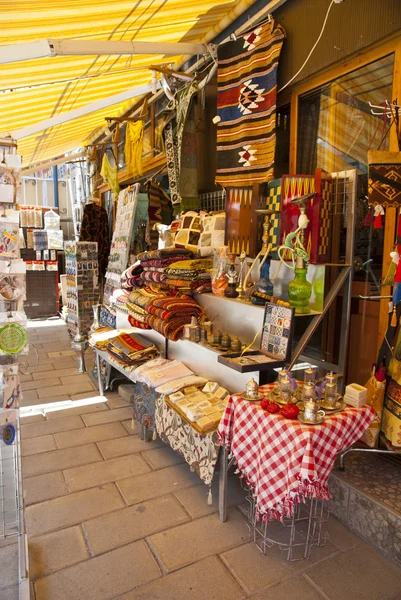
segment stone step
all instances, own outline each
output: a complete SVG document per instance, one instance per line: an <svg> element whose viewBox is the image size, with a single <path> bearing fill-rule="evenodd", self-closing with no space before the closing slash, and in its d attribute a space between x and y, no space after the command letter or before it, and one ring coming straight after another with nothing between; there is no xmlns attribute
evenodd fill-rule
<svg viewBox="0 0 401 600"><path fill-rule="evenodd" d="M333 513L346 527L369 543L377 550L401 568L401 460L373 453L351 452L345 458L345 471L341 472L335 467L330 478L330 489L332 496L331 509Z"/></svg>

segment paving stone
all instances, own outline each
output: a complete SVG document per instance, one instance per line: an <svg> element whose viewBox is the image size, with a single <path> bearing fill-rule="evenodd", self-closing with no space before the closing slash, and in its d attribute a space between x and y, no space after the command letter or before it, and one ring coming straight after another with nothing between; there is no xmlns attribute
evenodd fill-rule
<svg viewBox="0 0 401 600"><path fill-rule="evenodd" d="M161 573L153 557L144 541L138 541L105 554L60 571L38 580L35 585L36 600L107 600L114 598L160 577Z"/></svg>
<svg viewBox="0 0 401 600"><path fill-rule="evenodd" d="M163 447L158 448L154 449L150 449L142 453L145 458L151 466L153 470L156 470L180 464L185 463L185 461L183 457L168 446L164 444ZM150 443L147 443L148 448Z"/></svg>
<svg viewBox="0 0 401 600"><path fill-rule="evenodd" d="M79 384L81 383L88 382L92 383L91 379L90 378L87 374L83 373L77 373L75 370L75 374L66 376L61 376L57 371L57 375L61 378L62 383L67 386L75 384Z"/></svg>
<svg viewBox="0 0 401 600"><path fill-rule="evenodd" d="M366 544L362 544L339 554L328 561L322 562L311 569L305 574L305 578L332 600L343 600L347 598L354 598L358 600L371 600L376 599L389 600L395 598L401 589L401 570L391 564Z"/></svg>
<svg viewBox="0 0 401 600"><path fill-rule="evenodd" d="M56 351L48 352L48 356L49 358L53 358L72 357L76 357L76 352L73 350L65 350L61 351Z"/></svg>
<svg viewBox="0 0 401 600"><path fill-rule="evenodd" d="M301 576L301 577L292 578L262 592L252 596L252 600L288 600L292 598L296 598L296 600L322 600L322 596ZM268 560L268 556L264 557Z"/></svg>
<svg viewBox="0 0 401 600"><path fill-rule="evenodd" d="M26 374L20 373L19 376L20 382L22 383L30 381L34 380L32 374Z"/></svg>
<svg viewBox="0 0 401 600"><path fill-rule="evenodd" d="M62 448L81 446L88 443L100 442L104 440L110 440L117 442L119 438L129 438L128 434L124 427L118 422L107 424L71 431L56 433L55 438L59 447Z"/></svg>
<svg viewBox="0 0 401 600"><path fill-rule="evenodd" d="M30 575L33 581L51 573L75 564L90 558L80 525L37 537L29 539L29 555Z"/></svg>
<svg viewBox="0 0 401 600"><path fill-rule="evenodd" d="M44 452L52 451L58 449L53 435L44 435L46 436L41 436L24 440L22 440L21 445L21 453L23 457Z"/></svg>
<svg viewBox="0 0 401 600"><path fill-rule="evenodd" d="M277 583L297 573L304 571L314 563L330 556L332 557L329 562L331 564L338 549L329 542L318 548L313 548L308 561L301 560L290 562L286 561L287 555L277 545L269 548L266 555L262 554L253 542L241 546L224 553L221 558L244 587L251 593ZM284 541L288 541L289 532L282 529L279 523L272 525L272 537ZM280 529L284 535L276 534Z"/></svg>
<svg viewBox="0 0 401 600"><path fill-rule="evenodd" d="M132 417L132 418L128 420L122 421L123 426L124 426L130 435L138 433L139 429L139 425L137 421Z"/></svg>
<svg viewBox="0 0 401 600"><path fill-rule="evenodd" d="M47 419L42 415L29 415L21 414L20 417L21 420L21 424L27 424L34 423L43 422Z"/></svg>
<svg viewBox="0 0 401 600"><path fill-rule="evenodd" d="M139 454L125 456L111 460L98 462L94 464L69 469L64 472L70 490L74 492L116 481L131 476L138 476L151 470L149 466ZM81 446L79 449L85 448Z"/></svg>
<svg viewBox="0 0 401 600"><path fill-rule="evenodd" d="M36 390L41 389L47 387L61 385L61 380L57 377L53 376L53 377L41 380L29 381L21 384L22 390L24 395L29 390ZM56 371L52 373L56 376Z"/></svg>
<svg viewBox="0 0 401 600"><path fill-rule="evenodd" d="M157 532L180 524L189 520L187 513L171 495L153 500L98 517L83 524L86 531L88 541L92 554L99 554L128 543L145 537Z"/></svg>
<svg viewBox="0 0 401 600"><path fill-rule="evenodd" d="M95 389L94 385L89 381L85 381L82 383L77 383L69 385L65 385L50 387L46 387L42 389L37 390L39 398L50 398L53 396L57 396L62 394L66 394L68 396L82 392L93 390Z"/></svg>
<svg viewBox="0 0 401 600"><path fill-rule="evenodd" d="M168 571L174 570L212 555L223 552L248 540L248 529L245 521L238 511L233 509L229 511L227 523L222 523L216 515L207 516L151 536L150 541L156 551L158 556Z"/></svg>
<svg viewBox="0 0 401 600"><path fill-rule="evenodd" d="M57 411L52 411L47 413L47 419L51 420L52 419L63 418L68 416L85 414L89 413L102 411L105 410L109 410L105 402L99 402L99 403L80 406L70 408Z"/></svg>
<svg viewBox="0 0 401 600"><path fill-rule="evenodd" d="M60 369L73 367L77 368L77 361L75 356L75 358L72 356L68 356L70 357L54 358L49 359L45 360L46 364L52 365L55 369ZM41 360L42 365L44 361Z"/></svg>
<svg viewBox="0 0 401 600"><path fill-rule="evenodd" d="M52 420L46 420L42 422L26 424L22 423L21 428L21 436L22 440L39 436L77 429L86 427L79 415Z"/></svg>
<svg viewBox="0 0 401 600"><path fill-rule="evenodd" d="M213 504L208 506L207 501L209 488L203 484L184 490L175 493L175 495L193 519L210 514L218 511L218 478L215 476L212 486L212 492ZM239 478L235 477L228 477L227 500L227 505L230 507L243 503L245 498L245 492L241 486Z"/></svg>
<svg viewBox="0 0 401 600"><path fill-rule="evenodd" d="M163 443L160 439L150 442L146 442L140 439L138 435L128 435L126 429L123 427L125 433L125 437L120 437L117 439L111 439L107 441L99 441L98 447L106 461L107 460L126 455L148 450L150 448L158 448L165 445ZM106 428L110 428L111 424L109 425L103 425L98 427ZM96 428L95 426L87 429L89 431ZM117 424L123 426L120 422Z"/></svg>
<svg viewBox="0 0 401 600"><path fill-rule="evenodd" d="M125 506L120 494L114 484L108 484L97 488L94 488L47 501L27 507L25 513L27 530L29 537L35 537L53 531L75 525L105 513L122 508Z"/></svg>
<svg viewBox="0 0 401 600"><path fill-rule="evenodd" d="M339 522L336 518L331 515L328 522L324 526L324 528L327 532L329 536L329 540L340 550L346 550L352 547L361 542L361 538L354 534L348 529Z"/></svg>
<svg viewBox="0 0 401 600"><path fill-rule="evenodd" d="M81 465L87 465L103 459L95 443L82 446L57 450L41 454L24 457L22 460L22 471L24 477L31 477L37 475L58 471Z"/></svg>
<svg viewBox="0 0 401 600"><path fill-rule="evenodd" d="M42 364L42 360L36 368L32 373L33 380L34 379L36 379L35 376L36 375L43 372L44 373L48 373L50 377L51 376L54 376L54 372L52 375L50 371L54 371L53 365L48 362L44 363L46 364ZM30 370L28 369L23 369L26 370Z"/></svg>
<svg viewBox="0 0 401 600"><path fill-rule="evenodd" d="M18 581L18 545L16 543L0 548L0 556L1 574L0 579L2 588L13 588Z"/></svg>
<svg viewBox="0 0 401 600"><path fill-rule="evenodd" d="M91 426L114 422L115 421L122 421L128 419L132 417L132 410L131 406L126 408L122 408L106 411L101 413L85 415L82 417L87 427Z"/></svg>
<svg viewBox="0 0 401 600"><path fill-rule="evenodd" d="M31 477L25 477L23 481L23 487L25 502L26 506L59 497L69 493L63 474L59 471Z"/></svg>
<svg viewBox="0 0 401 600"><path fill-rule="evenodd" d="M96 397L100 394L95 386L95 389L90 392L85 392L71 395L70 398L72 401L79 400ZM106 402L105 405L108 409Z"/></svg>
<svg viewBox="0 0 401 600"><path fill-rule="evenodd" d="M38 395L36 390L31 390L23 393L23 400L21 404L24 405L29 405L27 404L35 400L37 404L38 402Z"/></svg>
<svg viewBox="0 0 401 600"><path fill-rule="evenodd" d="M205 559L143 586L120 597L119 600L208 600L240 600L245 597L243 592L217 557L210 557ZM314 600L313 595L309 600Z"/></svg>
<svg viewBox="0 0 401 600"><path fill-rule="evenodd" d="M156 471L147 474L134 477L129 477L118 482L118 486L122 493L128 504L135 504L183 489L199 484L199 478L196 473L191 472L189 466L185 465L179 465Z"/></svg>
<svg viewBox="0 0 401 600"><path fill-rule="evenodd" d="M47 379L53 376L54 377L56 373L54 371L53 365L51 365L49 370L42 370L41 372L37 372L33 373L33 380L40 380ZM77 375L77 369L74 367L70 367L62 369L64 368L57 369L57 377L64 377L73 376Z"/></svg>
<svg viewBox="0 0 401 600"><path fill-rule="evenodd" d="M115 397L108 397L107 395L107 402L110 408L113 409L121 408L126 407L130 407L130 403L124 400L119 396Z"/></svg>

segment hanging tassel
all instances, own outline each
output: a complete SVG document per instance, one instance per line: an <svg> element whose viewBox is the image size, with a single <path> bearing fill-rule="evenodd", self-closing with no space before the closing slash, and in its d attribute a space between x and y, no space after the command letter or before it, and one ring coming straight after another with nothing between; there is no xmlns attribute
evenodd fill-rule
<svg viewBox="0 0 401 600"><path fill-rule="evenodd" d="M156 441L158 436L157 435L156 429L154 429L152 438L154 442L155 441Z"/></svg>
<svg viewBox="0 0 401 600"><path fill-rule="evenodd" d="M391 324L390 322L391 327L395 327L397 326L397 322L396 307L394 306L392 313Z"/></svg>
<svg viewBox="0 0 401 600"><path fill-rule="evenodd" d="M373 222L373 218L372 213L370 207L368 207L368 211L366 215L364 220L363 225L368 227L372 226Z"/></svg>
<svg viewBox="0 0 401 600"><path fill-rule="evenodd" d="M211 488L209 488L209 491L207 501L207 505L211 506L213 503L213 498Z"/></svg>
<svg viewBox="0 0 401 600"><path fill-rule="evenodd" d="M382 219L382 215L384 215L384 210L382 206L380 205L376 205L374 211L375 216L374 221L374 228L377 229L382 229L383 227Z"/></svg>

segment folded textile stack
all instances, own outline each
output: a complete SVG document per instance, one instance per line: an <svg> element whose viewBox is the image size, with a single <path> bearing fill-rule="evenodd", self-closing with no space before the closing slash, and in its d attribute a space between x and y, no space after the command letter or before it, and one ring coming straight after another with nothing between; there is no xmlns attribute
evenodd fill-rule
<svg viewBox="0 0 401 600"><path fill-rule="evenodd" d="M149 288L144 288L140 289L138 288L131 291L126 302L126 306L128 313L128 319L131 325L143 329L152 329L147 323L147 318L149 314L145 307L151 301L159 297L162 292L155 293Z"/></svg>
<svg viewBox="0 0 401 600"><path fill-rule="evenodd" d="M97 349L101 350L105 349L109 341L111 336L116 330L110 327L100 327L94 332L90 335L88 341L90 346Z"/></svg>
<svg viewBox="0 0 401 600"><path fill-rule="evenodd" d="M203 309L191 298L187 296L178 296L176 297L156 298L147 303L145 309L149 314L146 320L148 325L165 337L175 341L182 337L184 325L191 323L191 317L194 316L198 319L204 315Z"/></svg>
<svg viewBox="0 0 401 600"><path fill-rule="evenodd" d="M127 268L123 273L121 277L121 288L131 290L132 288L141 287L142 283L140 276L143 270L143 269L139 260L132 265Z"/></svg>
<svg viewBox="0 0 401 600"><path fill-rule="evenodd" d="M110 297L110 307L113 309L119 310L122 312L127 313L128 311L126 305L129 295L129 291L122 289L116 289Z"/></svg>
<svg viewBox="0 0 401 600"><path fill-rule="evenodd" d="M192 257L192 252L184 248L182 249L169 248L145 252L138 255L143 271L140 276L141 280L145 285L149 283L155 284L163 289L166 288L165 283L167 277L164 269L171 264L179 260Z"/></svg>
<svg viewBox="0 0 401 600"><path fill-rule="evenodd" d="M104 327L109 327L115 329L116 327L116 315L103 305L101 308L100 313L100 317L99 321L101 326Z"/></svg>
<svg viewBox="0 0 401 600"><path fill-rule="evenodd" d="M130 371L134 370L141 364L153 359L159 355L157 348L151 343L136 334L121 333L121 334L109 340L106 349L110 358L121 367Z"/></svg>
<svg viewBox="0 0 401 600"><path fill-rule="evenodd" d="M165 281L168 286L188 293L199 293L211 291L211 275L213 264L212 259L188 259L175 262L169 265L165 270L167 277Z"/></svg>

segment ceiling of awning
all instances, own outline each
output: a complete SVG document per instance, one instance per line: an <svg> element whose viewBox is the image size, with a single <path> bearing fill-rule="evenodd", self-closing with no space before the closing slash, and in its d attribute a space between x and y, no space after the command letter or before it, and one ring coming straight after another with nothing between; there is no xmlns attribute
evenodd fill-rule
<svg viewBox="0 0 401 600"><path fill-rule="evenodd" d="M168 42L198 42L238 5L252 5L254 0L122 0L116 2L109 0L17 0L1 3L2 26L0 32L0 45L16 44L50 38L93 40ZM151 64L174 63L181 57L155 55L103 56L67 56L49 57L0 65L0 133L12 131L123 92L131 88L151 81L151 73L147 67ZM48 160L80 147L98 129L105 125L104 116L114 115L131 105L132 101L119 104L37 133L19 141L19 148L25 166Z"/></svg>

